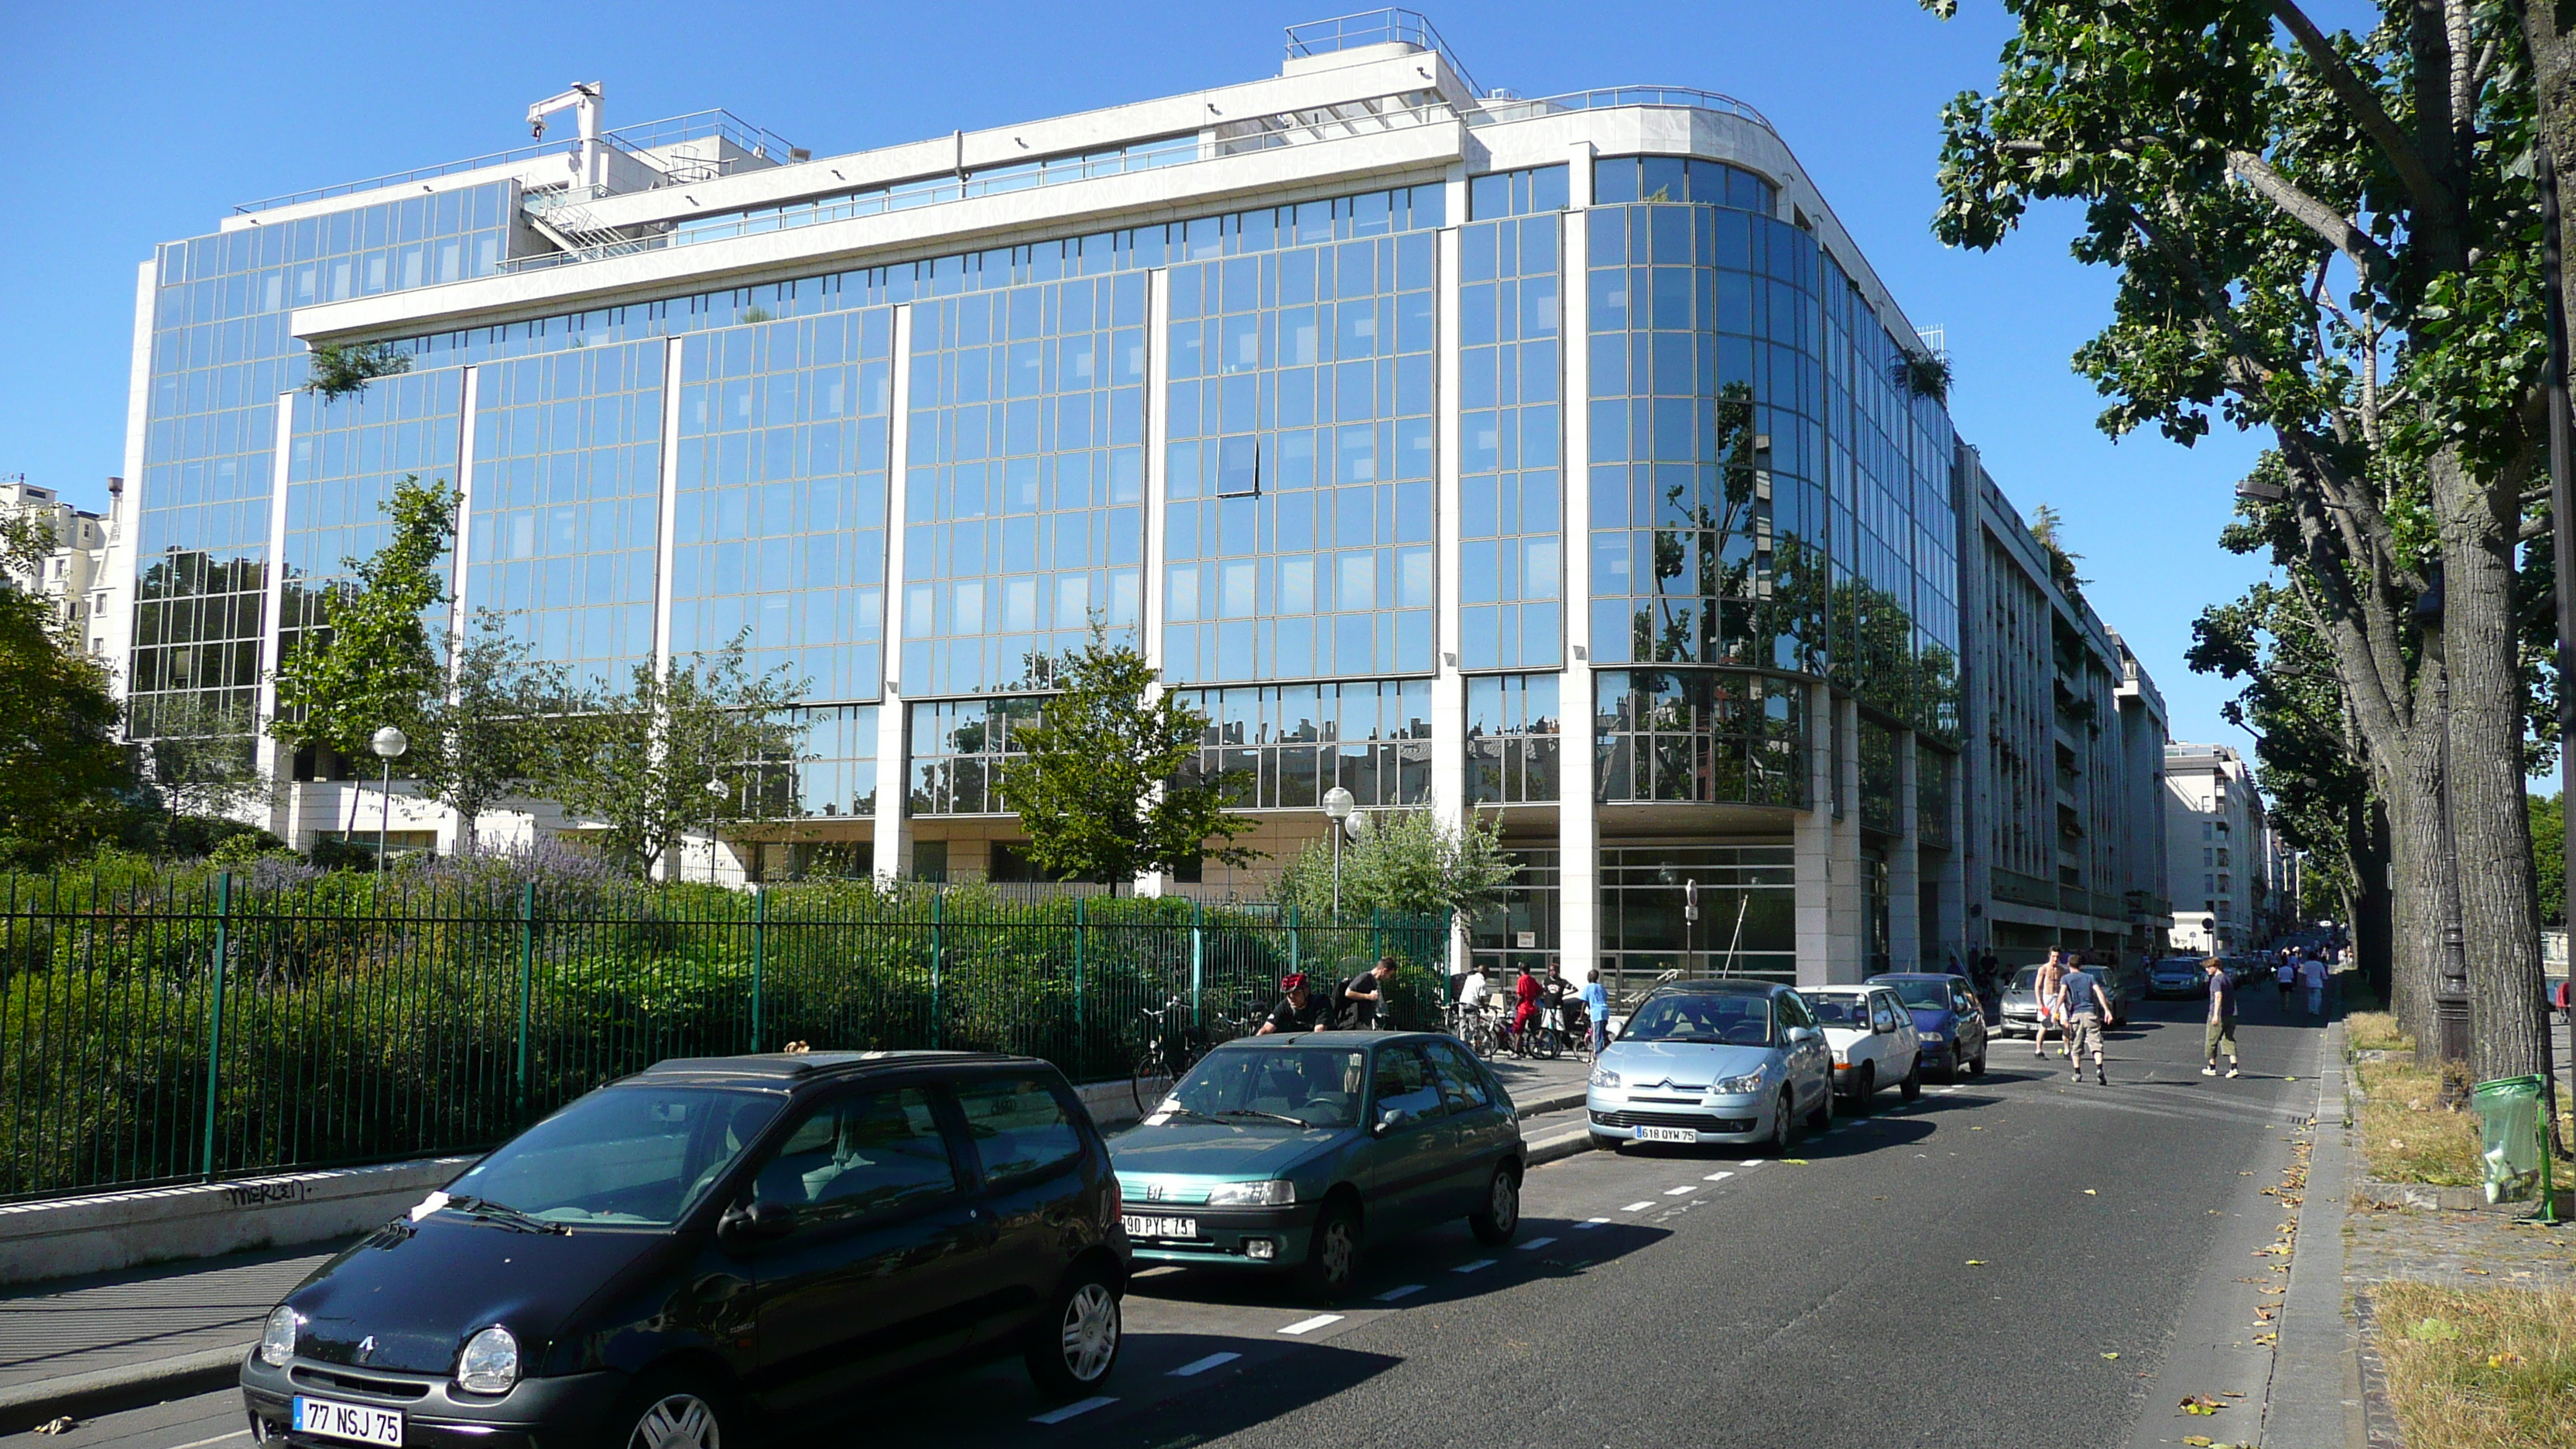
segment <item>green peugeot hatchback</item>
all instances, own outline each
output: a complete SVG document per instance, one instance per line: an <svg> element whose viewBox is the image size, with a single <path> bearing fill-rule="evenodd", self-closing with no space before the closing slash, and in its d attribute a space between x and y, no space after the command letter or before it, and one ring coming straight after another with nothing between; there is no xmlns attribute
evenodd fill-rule
<svg viewBox="0 0 2576 1449"><path fill-rule="evenodd" d="M1329 1300L1349 1289L1363 1247L1462 1216L1484 1243L1507 1243L1517 1231L1524 1149L1515 1108L1501 1084L1476 1056L1447 1035L1379 1032L1314 1032L1252 1037L1226 1043L1201 1060L1141 1122L1109 1144L1123 1195L1124 1225L1138 1262L1294 1272L1311 1293Z"/></svg>

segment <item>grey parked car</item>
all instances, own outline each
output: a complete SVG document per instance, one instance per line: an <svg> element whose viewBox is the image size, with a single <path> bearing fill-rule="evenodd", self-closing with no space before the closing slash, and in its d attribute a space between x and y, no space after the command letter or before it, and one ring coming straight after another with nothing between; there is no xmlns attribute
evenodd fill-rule
<svg viewBox="0 0 2576 1449"><path fill-rule="evenodd" d="M2032 965L2020 968L2011 979L2003 995L2000 1032L2004 1035L2038 1035L2040 1010L2036 989L2040 966Z"/></svg>
<svg viewBox="0 0 2576 1449"><path fill-rule="evenodd" d="M1590 1078L1587 1109L1594 1146L1614 1148L1623 1142L1766 1145L1774 1154L1787 1147L1801 1118L1813 1130L1832 1125L1832 1054L1814 1013L1799 992L1785 985L1741 979L1677 981L1656 987L1626 1020L1618 1039L1603 1051Z"/></svg>

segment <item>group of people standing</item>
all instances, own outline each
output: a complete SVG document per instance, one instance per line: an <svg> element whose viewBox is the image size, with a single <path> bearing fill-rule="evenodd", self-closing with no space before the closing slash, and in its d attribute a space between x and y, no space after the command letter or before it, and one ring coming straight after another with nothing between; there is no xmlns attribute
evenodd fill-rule
<svg viewBox="0 0 2576 1449"><path fill-rule="evenodd" d="M2038 972L2035 985L2041 1018L2034 1039L2034 1059L2044 1059L2052 1027L2062 1035L2061 1054L2071 1064L2073 1081L2083 1081L2082 1058L2090 1051L2096 1085L2107 1085L2103 1049L2103 1030L2115 1014L2101 979L2086 969L2083 953L2052 950Z"/></svg>
<svg viewBox="0 0 2576 1449"><path fill-rule="evenodd" d="M1597 972L1578 987L1564 976L1560 963L1551 958L1541 978L1524 962L1511 986L1511 1016L1503 1031L1513 1039L1540 1021L1543 1010L1558 1010L1569 1040L1581 1040L1594 1056L1604 1047L1608 1001ZM1497 989L1480 964L1471 964L1467 973L1454 979L1454 1003L1461 1013L1481 1012L1496 1000Z"/></svg>

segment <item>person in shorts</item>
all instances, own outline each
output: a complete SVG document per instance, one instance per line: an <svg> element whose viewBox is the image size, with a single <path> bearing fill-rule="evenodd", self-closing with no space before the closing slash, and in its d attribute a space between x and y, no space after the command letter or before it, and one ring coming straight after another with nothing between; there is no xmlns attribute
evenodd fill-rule
<svg viewBox="0 0 2576 1449"><path fill-rule="evenodd" d="M2082 968L2080 956L2059 982L2060 1019L2067 1038L2069 1059L2075 1064L2071 1080L2082 1081L2082 1058L2088 1049L2093 1059L2096 1084L2107 1085L2103 1055L2103 1026L2112 1014L2110 1003L2097 978Z"/></svg>
<svg viewBox="0 0 2576 1449"><path fill-rule="evenodd" d="M2035 980L2034 992L2039 1014L2034 1037L2034 1059L2044 1058L2047 1035L2058 1016L2059 988L2065 973L2059 950L2051 949Z"/></svg>
<svg viewBox="0 0 2576 1449"><path fill-rule="evenodd" d="M2206 1064L2202 1070L2204 1076L2217 1076L2217 1062L2222 1043L2229 1059L2228 1078L2242 1076L2236 1037L2237 985L2219 958L2212 956L2202 962L2207 982L2208 1010L2205 1032Z"/></svg>
<svg viewBox="0 0 2576 1449"><path fill-rule="evenodd" d="M1577 992L1588 1019L1589 1048L1596 1058L1606 1046L1608 1000L1605 986L1596 967Z"/></svg>

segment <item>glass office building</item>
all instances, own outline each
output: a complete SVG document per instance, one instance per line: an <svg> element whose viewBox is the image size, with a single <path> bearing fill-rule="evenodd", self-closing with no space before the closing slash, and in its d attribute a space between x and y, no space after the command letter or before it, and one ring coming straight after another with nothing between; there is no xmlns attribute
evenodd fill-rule
<svg viewBox="0 0 2576 1449"><path fill-rule="evenodd" d="M807 758L767 766L772 815L685 859L752 879L821 870L1024 879L1023 834L993 788L1043 698L1041 662L1098 630L1140 648L1210 719L1203 768L1238 771L1255 847L1282 857L1323 832L1322 792L1346 786L1366 808L1490 814L1526 868L1512 901L1459 942L1492 967L1559 956L1626 974L1732 969L1824 981L1937 958L1964 940L1958 894L1959 527L1943 364L1899 311L1773 128L1744 103L1704 92L1634 87L1531 100L1480 91L1420 17L1390 13L1292 32L1279 76L1120 108L843 155L814 155L718 111L247 206L144 267L129 475L141 479L127 658L139 715L256 741L281 651L327 620L329 588L381 533L381 504L402 477L442 478L461 494L452 619L493 611L546 658L608 683L734 642L799 683ZM300 842L344 825L364 782L312 755L281 759L272 827ZM391 342L411 368L336 401L299 392L313 344ZM1208 867L1143 889L1259 897L1266 872ZM485 830L581 830L538 802ZM405 823L453 838L456 823L409 804Z"/></svg>

